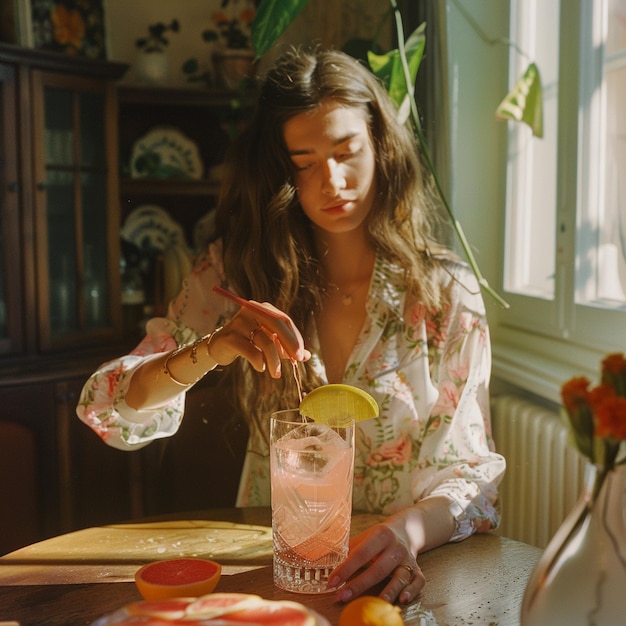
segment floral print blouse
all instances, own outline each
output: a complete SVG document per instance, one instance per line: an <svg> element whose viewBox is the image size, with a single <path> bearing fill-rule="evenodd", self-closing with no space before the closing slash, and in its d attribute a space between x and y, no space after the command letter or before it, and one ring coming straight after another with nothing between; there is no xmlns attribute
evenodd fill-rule
<svg viewBox="0 0 626 626"><path fill-rule="evenodd" d="M450 510L457 522L452 541L497 527L499 522L497 486L505 470L505 459L494 451L490 428L488 387L491 363L490 344L484 306L476 279L463 263L448 262L440 271L446 307L433 313L418 302L410 302L404 289L402 271L378 256L375 265L367 302L367 319L347 364L343 382L367 390L379 403L380 416L357 424L353 509L390 515L428 496L443 495L451 500ZM234 314L238 308L211 291L213 285L225 282L219 241L209 247L209 251L186 280L181 294L170 304L167 316L148 321L145 338L132 353L102 365L85 383L77 409L78 416L113 447L131 450L158 438L175 435L183 417L185 391L161 408L136 411L125 404L125 391L135 368L147 359L208 333ZM237 499L238 506L269 506L269 454L263 433L251 431ZM323 381L326 377L313 320L306 330L314 366Z"/></svg>

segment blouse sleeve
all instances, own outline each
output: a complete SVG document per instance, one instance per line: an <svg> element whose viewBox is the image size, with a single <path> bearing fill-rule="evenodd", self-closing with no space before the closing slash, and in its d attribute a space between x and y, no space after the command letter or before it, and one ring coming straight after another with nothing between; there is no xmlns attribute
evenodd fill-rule
<svg viewBox="0 0 626 626"><path fill-rule="evenodd" d="M438 397L429 418L420 453L420 483L424 488L424 496L444 495L451 499L450 511L456 520L456 528L451 541L459 541L476 532L488 531L499 526L498 495L497 487L505 471L505 459L495 452L491 432L489 400L489 382L491 367L490 341L484 306L478 285L470 273L466 272L451 283L450 307L433 326L440 330L431 338L432 346L431 379L437 385Z"/></svg>
<svg viewBox="0 0 626 626"><path fill-rule="evenodd" d="M232 307L212 292L210 287L224 281L221 263L221 246L217 243L209 246L208 252L198 260L192 272L185 280L180 295L169 304L167 317L151 318L146 325L146 335L138 346L128 355L115 359L100 366L96 372L89 377L82 390L77 408L77 416L95 431L107 444L120 449L139 448L156 439L173 435L179 428L184 412L185 390L162 406L145 410L134 410L125 403L126 392L135 370L149 359L157 358L159 354L191 342L213 330L232 315Z"/></svg>

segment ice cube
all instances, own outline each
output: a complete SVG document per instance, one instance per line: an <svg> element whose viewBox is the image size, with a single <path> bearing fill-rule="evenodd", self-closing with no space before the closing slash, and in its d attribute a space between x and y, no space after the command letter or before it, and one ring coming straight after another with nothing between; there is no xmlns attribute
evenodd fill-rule
<svg viewBox="0 0 626 626"><path fill-rule="evenodd" d="M295 449L303 449L305 445L316 445L309 440L314 440L323 446L327 446L330 448L344 448L348 445L342 437L331 428L325 425L313 423L308 423L292 430L283 436L280 440L281 442L288 441L293 442L289 445Z"/></svg>
<svg viewBox="0 0 626 626"><path fill-rule="evenodd" d="M278 444L280 448L286 451L284 461L293 471L322 473L327 474L336 463L334 452L348 448L349 444L338 434L326 426L316 424L296 429L297 433L293 431L282 438Z"/></svg>

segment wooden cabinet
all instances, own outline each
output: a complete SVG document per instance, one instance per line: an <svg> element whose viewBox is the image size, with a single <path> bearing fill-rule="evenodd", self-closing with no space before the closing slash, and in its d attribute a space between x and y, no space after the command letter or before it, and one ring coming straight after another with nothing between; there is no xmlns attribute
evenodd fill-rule
<svg viewBox="0 0 626 626"><path fill-rule="evenodd" d="M108 358L128 350L123 343L120 298L119 253L119 209L116 82L125 69L125 65L42 52L0 43L0 421L26 428L31 435L36 462L35 483L38 539L91 522L127 518L133 511L133 493L128 484L128 464L135 461L107 448L74 416L79 389L91 371ZM18 486L21 477L18 471L13 478Z"/></svg>
<svg viewBox="0 0 626 626"><path fill-rule="evenodd" d="M70 369L65 369L62 363L32 369L28 376L6 373L0 386L1 421L16 423L29 429L34 443L36 513L36 520L11 520L15 523L27 525L32 536L25 538L32 542L45 537L87 526L124 520L143 513L140 478L142 454L130 454L104 445L97 435L78 420L75 411L79 393L89 373L96 368L97 363L87 360ZM18 472L11 477L17 485L31 476L27 473L23 476ZM1 502L0 507L10 506L10 503Z"/></svg>
<svg viewBox="0 0 626 626"><path fill-rule="evenodd" d="M2 354L19 358L106 345L121 337L121 320L119 274L119 215L117 187L117 115L114 80L125 70L123 65L88 60L0 45L0 62L2 138L2 172L0 251L0 350Z"/></svg>
<svg viewBox="0 0 626 626"><path fill-rule="evenodd" d="M129 454L107 446L74 414L80 390L86 379L103 361L128 352L139 338L125 329L120 270L120 227L133 209L143 205L159 205L182 227L189 252L195 252L194 225L214 207L219 185L217 172L233 133L245 118L253 96L225 90L148 89L116 86L126 66L0 45L0 378L0 421L16 423L30 431L36 462L36 534L31 541L80 527L117 521L160 510L233 503L245 445L245 427L237 423L230 432L220 429L233 411L221 403L217 380L207 380L207 390L200 386L189 396L189 412L180 436ZM134 144L151 129L165 124L195 141L204 168L198 179L132 178L128 170ZM154 306L156 289L147 288Z"/></svg>
<svg viewBox="0 0 626 626"><path fill-rule="evenodd" d="M18 353L24 344L22 319L24 274L22 265L14 260L22 258L22 247L19 235L20 230L18 162L17 155L17 88L16 79L17 69L11 65L0 64L0 173L2 184L0 195L0 354Z"/></svg>
<svg viewBox="0 0 626 626"><path fill-rule="evenodd" d="M55 405L56 429L58 448L59 521L61 528L65 530L121 521L142 515L144 511L141 481L143 450L132 453L112 448L104 444L97 435L76 418L76 404L86 377L77 377L56 382L53 389Z"/></svg>
<svg viewBox="0 0 626 626"><path fill-rule="evenodd" d="M204 248L206 241L206 225L215 206L220 182L220 167L231 140L248 116L255 93L221 89L174 88L121 86L118 91L119 111L120 198L122 225L132 212L139 208L154 207L164 210L183 232L187 251L192 255ZM187 172L184 165L180 171L168 172L137 168L137 155L141 155L141 147L148 143L145 139L159 129L169 130L172 144L167 149L194 150L194 167ZM167 307L167 294L162 284L167 268L162 249L150 249L150 241L142 248L146 301L148 313L160 313ZM133 241L140 246L142 241Z"/></svg>
<svg viewBox="0 0 626 626"><path fill-rule="evenodd" d="M188 251L193 255L204 248L206 232L202 227L206 218L215 207L220 184L220 167L232 138L238 133L249 115L256 93L222 89L197 89L121 86L118 90L119 112L120 203L122 224L136 209L148 207L163 209L182 229ZM230 506L234 505L247 439L247 429L243 420L237 418L225 395L220 373L214 371L188 393L183 423L176 436L155 442L142 451L142 505L147 514L215 506ZM150 132L163 128L173 130L174 135L194 144L202 165L200 177L175 175L159 177L144 171L139 173L133 160L139 152L137 147ZM149 245L141 249L147 269L143 274L148 314L163 312L167 304L166 292L160 282L168 271L166 249L151 249ZM141 247L142 242L139 237L134 243Z"/></svg>
<svg viewBox="0 0 626 626"><path fill-rule="evenodd" d="M109 340L120 330L120 294L118 264L118 218L116 187L115 99L112 81L34 69L30 73L32 104L34 211L36 249L35 266L37 281L37 312L40 350L47 351Z"/></svg>

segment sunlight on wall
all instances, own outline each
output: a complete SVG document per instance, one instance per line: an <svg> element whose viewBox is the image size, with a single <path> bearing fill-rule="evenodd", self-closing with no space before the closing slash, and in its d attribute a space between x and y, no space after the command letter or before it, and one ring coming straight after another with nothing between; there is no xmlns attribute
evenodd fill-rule
<svg viewBox="0 0 626 626"><path fill-rule="evenodd" d="M146 35L148 26L157 22L170 23L175 17L180 23L180 32L168 35L169 43L167 50L170 74L165 84L178 85L188 84L181 67L188 58L196 57L201 65L209 68L212 48L202 40L201 32L211 25L211 15L220 7L220 0L186 0L182 3L171 0L107 0L106 11L108 59L131 64L122 82L138 82L133 65L137 55L136 39ZM310 0L309 4L289 29L283 39L284 45L320 41L326 45L340 47L349 37L372 37L376 31L381 17L389 8L389 0Z"/></svg>
<svg viewBox="0 0 626 626"><path fill-rule="evenodd" d="M495 110L507 91L508 48L504 45L491 46L484 42L452 2L448 0L447 24L450 94L451 168L451 200L454 213L460 221L483 273L492 286L497 287L501 281L500 252L505 205L506 159L506 122L496 119ZM462 5L490 38L496 39L508 36L508 3L500 0L463 0ZM485 302L490 312L490 324L494 321L502 309L490 298L485 296Z"/></svg>

